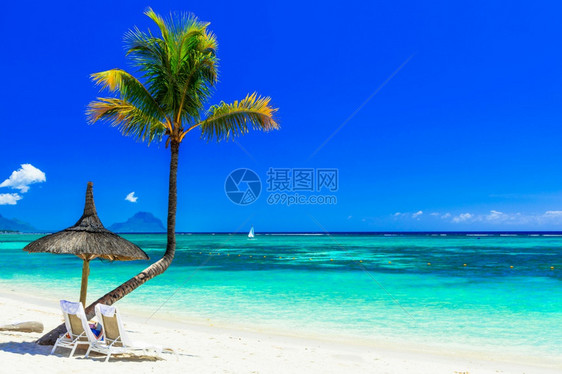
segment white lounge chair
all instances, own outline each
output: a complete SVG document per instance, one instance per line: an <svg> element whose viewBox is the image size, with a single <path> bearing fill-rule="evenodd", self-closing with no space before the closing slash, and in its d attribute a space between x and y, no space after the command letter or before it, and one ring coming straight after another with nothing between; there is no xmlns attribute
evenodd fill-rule
<svg viewBox="0 0 562 374"><path fill-rule="evenodd" d="M69 357L72 357L75 352L78 345L88 345L91 349L91 345L98 340L91 330L82 304L79 302L72 302L61 299L60 304L64 317L67 332L58 338L51 352L52 355L58 347L70 348L71 350Z"/></svg>
<svg viewBox="0 0 562 374"><path fill-rule="evenodd" d="M105 361L106 363L113 354L120 354L139 353L143 355L147 355L159 357L162 352L162 347L152 344L143 343L138 341L133 342L129 337L125 330L118 311L116 307L102 304L96 304L95 309L96 315L99 322L102 326L103 334L102 332L103 339L92 342L85 357L88 357L90 351L107 354Z"/></svg>

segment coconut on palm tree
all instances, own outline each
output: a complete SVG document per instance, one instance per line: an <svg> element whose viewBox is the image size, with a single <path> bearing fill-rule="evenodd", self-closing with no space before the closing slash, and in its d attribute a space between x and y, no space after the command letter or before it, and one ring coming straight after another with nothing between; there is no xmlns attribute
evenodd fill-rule
<svg viewBox="0 0 562 374"><path fill-rule="evenodd" d="M252 129L267 131L280 128L273 115L278 110L270 106L270 97L261 97L254 93L239 101L214 105L205 109L217 82L218 60L216 56L217 42L213 33L208 29L209 23L202 22L190 14L172 15L166 20L149 8L145 13L158 27L160 36L134 28L125 35L127 54L137 71L138 77L119 68L92 74L92 80L103 89L115 95L111 97L100 97L90 103L87 112L88 121L93 124L103 120L119 128L124 135L134 137L144 142L163 141L171 151L169 179L167 227L167 246L163 257L120 286L104 295L86 308L86 314L92 318L95 304L100 303L111 305L150 279L164 272L174 259L176 244L175 233L177 194L177 171L180 146L188 133L198 129L203 139L218 141L225 140L245 133ZM39 344L52 344L58 335L64 331L63 324L40 339Z"/></svg>

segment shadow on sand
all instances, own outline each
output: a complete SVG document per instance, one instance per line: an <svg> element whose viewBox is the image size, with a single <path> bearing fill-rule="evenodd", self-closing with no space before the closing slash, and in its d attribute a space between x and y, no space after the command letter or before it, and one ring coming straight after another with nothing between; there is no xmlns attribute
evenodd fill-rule
<svg viewBox="0 0 562 374"><path fill-rule="evenodd" d="M17 354L26 355L24 354L34 355L49 356L53 346L45 346L39 345L34 342L6 342L4 343L0 343L0 351L3 351ZM153 361L151 362L166 360L162 358L152 356L132 355L112 355L109 362L138 362ZM70 349L58 347L54 355L63 358L67 358L70 353ZM103 362L106 356L92 351L86 360L100 361ZM72 358L79 359L85 359L86 348L79 347ZM184 356L195 357L195 356L183 353L178 353L174 356Z"/></svg>
<svg viewBox="0 0 562 374"><path fill-rule="evenodd" d="M6 342L4 343L0 343L0 351L2 351L19 354L41 355L45 356L49 355L52 348L51 346L42 346L37 344L33 342Z"/></svg>

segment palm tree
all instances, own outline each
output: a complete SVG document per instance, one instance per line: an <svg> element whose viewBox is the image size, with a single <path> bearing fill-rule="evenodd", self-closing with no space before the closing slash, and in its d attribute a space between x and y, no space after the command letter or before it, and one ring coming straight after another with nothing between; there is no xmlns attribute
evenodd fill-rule
<svg viewBox="0 0 562 374"><path fill-rule="evenodd" d="M207 140L221 141L246 133L251 128L266 131L280 128L273 115L278 110L270 107L270 97L260 97L255 93L247 95L243 100L228 104L223 102L204 111L204 106L210 97L217 82L218 60L216 56L217 42L215 36L208 29L209 23L203 23L191 14L172 15L166 20L149 8L145 13L158 27L160 36L134 28L125 35L127 54L138 71L140 79L121 69L114 69L92 74L92 78L95 83L115 95L111 97L98 98L90 103L87 110L87 119L92 124L103 120L119 128L124 135L133 137L148 143L165 140L165 146L171 150L169 180L167 230L167 246L163 257L120 286L104 295L86 308L88 318L93 317L95 304L100 303L111 305L147 281L164 272L170 265L174 257L176 245L175 233L177 194L177 172L180 145L188 133L200 128L201 137ZM38 344L53 344L58 335L64 332L64 324L40 338Z"/></svg>

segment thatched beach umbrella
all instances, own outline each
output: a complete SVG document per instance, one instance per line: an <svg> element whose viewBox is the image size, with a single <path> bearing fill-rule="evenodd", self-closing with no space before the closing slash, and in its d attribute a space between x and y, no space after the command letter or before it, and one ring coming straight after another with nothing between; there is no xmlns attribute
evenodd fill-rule
<svg viewBox="0 0 562 374"><path fill-rule="evenodd" d="M143 259L148 260L148 255L136 245L115 234L104 228L97 214L93 197L93 183L88 181L84 211L82 216L75 225L64 230L41 238L25 246L22 250L30 252L46 252L60 254L74 254L83 260L82 279L80 297L80 302L86 307L86 299L89 270L89 262L96 258L124 261Z"/></svg>

